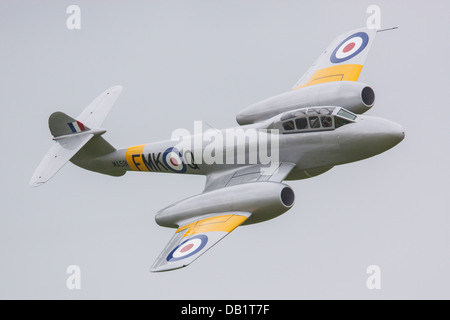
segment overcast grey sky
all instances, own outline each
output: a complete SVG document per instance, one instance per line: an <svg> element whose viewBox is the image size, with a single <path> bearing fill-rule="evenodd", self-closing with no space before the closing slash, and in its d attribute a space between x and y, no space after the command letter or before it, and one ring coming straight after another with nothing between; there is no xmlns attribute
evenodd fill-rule
<svg viewBox="0 0 450 320"><path fill-rule="evenodd" d="M449 1L49 1L4 1L0 3L0 88L2 158L0 237L0 298L45 298L248 299L358 298L367 299L450 298L449 137L448 79L450 48ZM52 112L59 110L75 116L100 93L113 85L123 84L124 91L104 124L106 139L118 148L169 138L174 128L192 128L194 120L202 120L219 129L235 125L235 114L248 105L290 89L327 45L340 33L365 26L367 5L380 5L382 27L399 26L399 30L378 34L359 80L373 86L378 98L369 114L391 119L405 126L406 138L400 145L377 157L336 168L316 178L288 183L296 193L296 206L279 218L260 224L239 228L189 267L169 273L149 274L149 268L173 234L173 229L160 228L154 221L154 214L167 205L202 191L205 179L197 176L129 173L118 179L82 170L69 163L55 178L40 188L29 188L28 182L36 166L52 144L46 120ZM82 289L70 291L66 287L68 265L80 265ZM81 30L68 30L66 9L72 3L81 7ZM368 290L366 269L370 264L381 267L381 290Z"/></svg>

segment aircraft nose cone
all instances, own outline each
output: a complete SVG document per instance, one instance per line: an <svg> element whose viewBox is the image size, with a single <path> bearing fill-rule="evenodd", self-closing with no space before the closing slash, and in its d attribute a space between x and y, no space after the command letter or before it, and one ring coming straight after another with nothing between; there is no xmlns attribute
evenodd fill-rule
<svg viewBox="0 0 450 320"><path fill-rule="evenodd" d="M369 118L367 117L362 124L360 144L359 146L361 150L365 150L366 153L372 156L383 152L392 148L401 142L405 136L404 128L400 125L392 121L385 119L374 117Z"/></svg>
<svg viewBox="0 0 450 320"><path fill-rule="evenodd" d="M393 147L394 146L401 142L405 137L405 133L404 128L400 125L396 123L390 121L389 126L389 130L386 130L386 134L385 139L389 140Z"/></svg>
<svg viewBox="0 0 450 320"><path fill-rule="evenodd" d="M352 161L356 161L374 156L384 152L392 148L401 142L405 136L405 131L402 126L392 121L378 117L364 116L357 122L338 129L336 131L340 130L338 136L339 145L342 152L342 162L347 163Z"/></svg>

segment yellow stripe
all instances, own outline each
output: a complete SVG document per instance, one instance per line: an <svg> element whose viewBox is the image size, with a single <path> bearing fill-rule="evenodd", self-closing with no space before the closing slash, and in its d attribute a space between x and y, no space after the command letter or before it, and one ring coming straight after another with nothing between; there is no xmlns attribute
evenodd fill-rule
<svg viewBox="0 0 450 320"><path fill-rule="evenodd" d="M320 69L321 70L316 71L306 84L295 88L293 90L308 86L314 85L322 83L340 81L357 81L363 66L359 64L345 64L343 65L338 65Z"/></svg>
<svg viewBox="0 0 450 320"><path fill-rule="evenodd" d="M243 223L247 218L247 217L239 215L229 214L231 215L225 215L208 218L193 222L177 229L176 233L180 232L184 230L188 229L186 233L182 236L185 237L195 234L216 231L230 232Z"/></svg>
<svg viewBox="0 0 450 320"><path fill-rule="evenodd" d="M149 171L143 162L142 157L143 150L145 146L145 144L142 145L134 146L127 149L126 154L126 160L130 168L135 171Z"/></svg>

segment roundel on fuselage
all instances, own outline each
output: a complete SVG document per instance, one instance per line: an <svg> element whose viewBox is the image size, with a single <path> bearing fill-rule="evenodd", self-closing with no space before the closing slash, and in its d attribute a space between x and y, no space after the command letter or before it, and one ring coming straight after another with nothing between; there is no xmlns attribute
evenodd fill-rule
<svg viewBox="0 0 450 320"><path fill-rule="evenodd" d="M187 167L183 160L183 158L181 152L177 149L173 147L171 147L166 150L163 154L163 155L162 159L167 168L172 171L178 173L182 173L186 172Z"/></svg>

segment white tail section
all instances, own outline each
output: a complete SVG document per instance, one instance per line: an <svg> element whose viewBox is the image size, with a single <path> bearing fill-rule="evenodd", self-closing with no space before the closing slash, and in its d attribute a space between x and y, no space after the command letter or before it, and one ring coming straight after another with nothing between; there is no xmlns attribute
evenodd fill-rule
<svg viewBox="0 0 450 320"><path fill-rule="evenodd" d="M72 158L94 135L92 134L86 134L81 136L76 136L64 138L56 141L52 148L48 151L36 169L30 181L30 186L38 186L43 184L49 180Z"/></svg>
<svg viewBox="0 0 450 320"><path fill-rule="evenodd" d="M107 115L110 111L123 89L123 87L119 85L111 88L107 90L100 95L83 110L83 111L76 119L81 122L86 126L92 128L100 128Z"/></svg>
<svg viewBox="0 0 450 320"><path fill-rule="evenodd" d="M99 96L90 104L86 107L76 120L60 112L56 112L50 116L49 123L50 131L54 137L55 143L51 149L46 154L36 169L30 181L30 186L38 186L43 184L49 180L69 161L95 136L98 136L106 132L100 127L122 90L122 86L116 86L107 90ZM99 136L96 143L99 148L106 152L112 152L116 150Z"/></svg>

